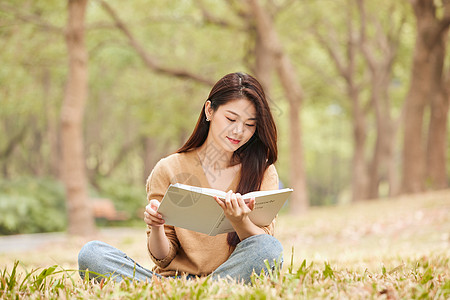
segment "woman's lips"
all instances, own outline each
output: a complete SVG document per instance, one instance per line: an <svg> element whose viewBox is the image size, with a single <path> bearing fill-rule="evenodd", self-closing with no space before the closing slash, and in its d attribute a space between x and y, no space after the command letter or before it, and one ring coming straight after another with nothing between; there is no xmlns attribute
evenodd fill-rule
<svg viewBox="0 0 450 300"><path fill-rule="evenodd" d="M232 139L234 138L227 137L229 141L233 144L239 144L240 140Z"/></svg>

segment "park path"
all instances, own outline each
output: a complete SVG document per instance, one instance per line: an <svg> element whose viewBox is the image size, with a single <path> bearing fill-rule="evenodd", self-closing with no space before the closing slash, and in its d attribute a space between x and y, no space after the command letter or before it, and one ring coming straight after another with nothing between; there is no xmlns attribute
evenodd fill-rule
<svg viewBox="0 0 450 300"><path fill-rule="evenodd" d="M36 249L51 243L60 242L64 242L67 238L66 233L39 233L35 234L25 234L4 236L0 236L0 253L13 253L29 251L33 249Z"/></svg>
<svg viewBox="0 0 450 300"><path fill-rule="evenodd" d="M0 254L24 252L32 251L56 244L63 244L71 240L67 233L63 232L55 232L53 233L46 233L24 234L0 236ZM123 238L127 236L131 233L134 233L135 229L125 228L103 228L90 238L85 239L87 240L97 238L111 239L114 238Z"/></svg>
<svg viewBox="0 0 450 300"><path fill-rule="evenodd" d="M117 228L99 228L95 234L85 237L71 236L64 232L11 235L9 236L0 236L0 271L6 268L11 269L15 261L19 261L22 266L28 270L56 265L67 270L76 270L78 266L77 258L80 250L87 241L94 240L100 240L109 244L125 252L129 256L136 260L144 267L151 269L154 265L149 257L146 242L146 228L115 227Z"/></svg>

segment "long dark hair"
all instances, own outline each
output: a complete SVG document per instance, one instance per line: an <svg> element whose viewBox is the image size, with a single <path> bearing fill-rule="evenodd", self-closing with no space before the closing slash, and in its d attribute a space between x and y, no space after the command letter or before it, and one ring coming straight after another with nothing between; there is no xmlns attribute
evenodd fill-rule
<svg viewBox="0 0 450 300"><path fill-rule="evenodd" d="M264 173L268 166L276 162L278 153L277 146L277 133L276 126L274 121L262 87L258 81L250 75L241 72L227 74L216 83L209 94L208 99L211 103L211 107L215 112L222 105L230 101L240 99L247 99L254 104L256 111L256 129L254 134L247 143L243 145L234 152L230 163L235 164L241 163L240 180L236 191L242 194L260 189ZM190 151L202 146L208 135L210 123L206 119L205 104L202 109L195 128L189 139L176 153L181 153ZM229 245L234 246L238 244L240 240L236 232L228 233L227 240Z"/></svg>

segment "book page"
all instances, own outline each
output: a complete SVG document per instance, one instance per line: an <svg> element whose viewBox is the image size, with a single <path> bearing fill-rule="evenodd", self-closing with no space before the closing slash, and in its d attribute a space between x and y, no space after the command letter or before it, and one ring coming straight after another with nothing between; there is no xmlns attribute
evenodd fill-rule
<svg viewBox="0 0 450 300"><path fill-rule="evenodd" d="M257 225L261 226L265 226L270 225L274 218L286 201L293 190L289 188L280 190L258 191L249 193L243 196L247 199L255 197L255 208L249 215L250 220ZM213 235L235 231L231 224L224 215L218 222L215 227L211 234Z"/></svg>
<svg viewBox="0 0 450 300"><path fill-rule="evenodd" d="M266 226L270 224L286 201L293 190L291 189L282 189L284 190L262 191L263 193L258 192L250 193L251 194L256 194L255 201L255 208L249 215L250 220L255 224L261 226ZM261 194L267 194L262 196Z"/></svg>
<svg viewBox="0 0 450 300"><path fill-rule="evenodd" d="M198 187L186 185L178 183L177 183L173 185L173 186L177 187L190 191L201 193L213 196L216 196L223 199L226 197L226 193L222 191L215 189Z"/></svg>
<svg viewBox="0 0 450 300"><path fill-rule="evenodd" d="M285 188L285 189L276 190L260 191L256 191L247 193L243 195L244 200L245 199L249 199L253 197L258 197L267 195L278 194L291 191L293 190L289 188Z"/></svg>

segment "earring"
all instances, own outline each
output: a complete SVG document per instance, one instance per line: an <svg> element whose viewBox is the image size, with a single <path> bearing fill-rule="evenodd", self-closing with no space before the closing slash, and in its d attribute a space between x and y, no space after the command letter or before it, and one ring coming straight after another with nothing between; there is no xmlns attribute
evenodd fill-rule
<svg viewBox="0 0 450 300"><path fill-rule="evenodd" d="M210 120L208 116L206 118L207 123L208 122L210 121Z"/></svg>

